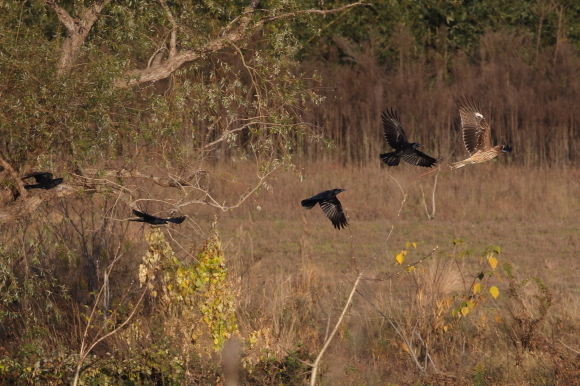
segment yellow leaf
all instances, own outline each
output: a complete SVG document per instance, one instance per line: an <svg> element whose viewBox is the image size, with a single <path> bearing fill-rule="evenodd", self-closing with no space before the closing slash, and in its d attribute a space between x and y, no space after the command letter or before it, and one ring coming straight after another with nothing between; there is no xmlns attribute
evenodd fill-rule
<svg viewBox="0 0 580 386"><path fill-rule="evenodd" d="M461 309L461 313L463 316L467 316L467 315L469 312L469 308L467 307L462 307Z"/></svg>
<svg viewBox="0 0 580 386"><path fill-rule="evenodd" d="M497 258L493 257L492 257L488 259L488 262L490 266L492 269L493 271L497 266L498 262Z"/></svg>
<svg viewBox="0 0 580 386"><path fill-rule="evenodd" d="M495 300L499 295L499 290L496 286L492 286L491 288L490 286L489 292Z"/></svg>
<svg viewBox="0 0 580 386"><path fill-rule="evenodd" d="M481 284L479 283L475 283L473 286L473 293L476 294L480 292L481 290Z"/></svg>
<svg viewBox="0 0 580 386"><path fill-rule="evenodd" d="M467 307L471 309L474 308L475 305L474 302L470 301L468 301L465 303Z"/></svg>
<svg viewBox="0 0 580 386"><path fill-rule="evenodd" d="M408 273L409 272L413 272L415 269L415 267L413 266L411 266L407 268Z"/></svg>
<svg viewBox="0 0 580 386"><path fill-rule="evenodd" d="M497 323L501 323L501 316L498 314L495 315L495 320Z"/></svg>
<svg viewBox="0 0 580 386"><path fill-rule="evenodd" d="M486 322L487 321L487 317L486 315L482 315L480 319L481 319L482 322Z"/></svg>
<svg viewBox="0 0 580 386"><path fill-rule="evenodd" d="M402 253L400 253L396 255L396 260L398 264L402 264L404 261L404 256L406 256Z"/></svg>

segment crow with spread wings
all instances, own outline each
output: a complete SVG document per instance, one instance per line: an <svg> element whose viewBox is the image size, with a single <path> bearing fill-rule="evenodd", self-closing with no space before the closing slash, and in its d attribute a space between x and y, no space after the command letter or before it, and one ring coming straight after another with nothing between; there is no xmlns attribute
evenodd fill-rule
<svg viewBox="0 0 580 386"><path fill-rule="evenodd" d="M409 142L400 123L400 119L396 111L392 109L386 109L381 116L383 123L384 136L388 144L396 151L380 154L382 161L390 166L395 166L399 165L401 159L412 165L426 167L432 167L438 160L423 153L416 148L424 146L422 144Z"/></svg>
<svg viewBox="0 0 580 386"><path fill-rule="evenodd" d="M133 215L140 217L137 219L131 219L128 221L144 222L153 225L162 225L166 224L170 222L178 224L182 223L185 219L185 216L176 217L168 218L161 218L142 212L133 209Z"/></svg>
<svg viewBox="0 0 580 386"><path fill-rule="evenodd" d="M29 178L34 177L36 184L32 184L24 185L24 188L28 190L31 189L47 189L45 190L51 189L57 186L63 182L63 178L53 178L52 173L48 172L33 172L23 177L22 180L28 179Z"/></svg>
<svg viewBox="0 0 580 386"><path fill-rule="evenodd" d="M310 209L318 203L321 207L323 211L330 220L335 228L340 230L342 228L348 226L348 223L340 202L336 196L340 193L344 191L344 189L332 189L320 193L310 198L301 201L301 205L306 209Z"/></svg>

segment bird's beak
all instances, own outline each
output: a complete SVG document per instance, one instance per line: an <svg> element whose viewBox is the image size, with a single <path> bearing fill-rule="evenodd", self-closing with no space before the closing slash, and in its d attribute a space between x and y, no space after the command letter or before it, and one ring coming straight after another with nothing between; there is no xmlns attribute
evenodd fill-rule
<svg viewBox="0 0 580 386"><path fill-rule="evenodd" d="M423 147L423 145L421 144L417 144L417 147Z"/></svg>

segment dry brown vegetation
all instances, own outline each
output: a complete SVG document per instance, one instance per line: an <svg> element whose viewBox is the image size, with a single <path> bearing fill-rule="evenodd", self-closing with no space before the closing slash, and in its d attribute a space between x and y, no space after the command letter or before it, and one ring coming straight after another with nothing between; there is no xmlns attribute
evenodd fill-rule
<svg viewBox="0 0 580 386"><path fill-rule="evenodd" d="M476 58L448 50L444 44L419 54L409 33L402 28L390 43L398 56L396 64L378 64L371 43L359 46L341 39L320 57L303 62L306 73L321 72L323 81L310 84L327 98L301 117L335 146L301 134L292 150L295 167L269 175L264 186L233 211L219 210L221 202L232 206L259 184L260 161L248 149L252 144L246 131L228 126L224 136L240 131L240 135L203 153L199 165L210 165L199 190L179 184L161 187L150 180L112 174L98 195L82 190L79 181L66 174L67 184L78 184L78 194L49 200L30 215L2 225L2 283L0 342L0 378L7 383L69 383L78 367L81 382L124 384L224 384L221 358L240 358L243 367L236 375L244 385L302 385L308 381L311 363L331 331L360 270L375 257L335 338L322 361L320 385L579 385L580 314L576 259L580 245L576 215L580 209L579 133L580 85L578 53L564 41L550 47L538 47L530 36L491 31L483 36ZM491 125L494 142L511 144L515 152L490 162L450 172L445 164L464 155L455 98L464 94L474 95ZM427 170L404 164L392 169L381 165L377 155L388 148L381 132L380 113L386 106L399 110L408 137L424 144L426 153L445 158L442 169ZM240 353L222 356L213 349L213 338L199 306L203 301L234 297ZM331 187L347 189L340 197L351 224L346 230L336 231L318 207L305 212L299 201ZM160 216L177 207L189 217L185 223L152 234L149 226L126 221L135 203ZM172 291L195 271L206 256L226 259L207 264L214 277L228 277L227 284L197 297L186 287ZM135 161L136 170L173 172L169 153L153 144L144 150L164 157ZM199 117L190 117L202 142L212 140L212 129ZM206 193L217 199L215 207L198 201L179 207L186 199L206 198ZM98 342L82 362L83 342ZM177 138L192 133L184 122L174 133ZM216 222L220 242L208 245ZM397 265L395 255L406 249L405 264ZM500 289L496 300L488 291L493 285ZM140 275L146 256L149 272ZM164 262L154 261L155 252L164 257ZM64 163L52 171L67 172ZM196 160L187 165L197 171Z"/></svg>
<svg viewBox="0 0 580 386"><path fill-rule="evenodd" d="M479 102L492 129L493 143L508 143L514 147L513 162L521 166L572 165L577 163L580 152L580 78L579 74L580 62L576 50L565 42L536 51L532 37L502 32L488 32L481 39L478 52L474 58L445 46L445 30L441 31L440 44L427 52L418 50L410 34L402 29L399 35L392 38L392 49L399 54L398 64L379 64L372 43L357 45L344 39L336 39L341 51L333 45L320 47L326 53L306 64L307 69L320 71L323 79L320 92L327 98L308 120L318 125L332 138L341 153L339 162L364 164L388 148L381 135L380 113L387 107L395 108L400 114L405 131L410 138L425 145L425 150L430 154L455 160L465 154L461 137L457 101L461 95L471 95ZM304 140L304 151L312 159L328 159L328 153L315 143ZM340 57L351 65L335 65Z"/></svg>
<svg viewBox="0 0 580 386"><path fill-rule="evenodd" d="M420 185L430 193L434 174L417 178L422 171L406 165L398 169L369 166L365 168L346 168L329 164L320 164L303 168L304 182L298 182L293 174L280 175L272 184L273 192L260 194L246 211L222 219L230 258L244 284L240 316L254 328L268 327L279 345L278 356L298 342L313 353L320 347L328 319L336 318L357 271L377 253L393 226L394 231L368 278L379 279L398 271L394 256L410 242L418 242L417 249L409 248L407 263L425 257L437 246L437 251L410 273L404 272L387 280L365 282L340 336L328 357L323 378L327 384L422 384L417 380L420 374L397 328L417 343L416 354L420 358L420 339L428 340L432 365L426 366L429 374L452 375L446 382L434 380L432 384L574 384L576 352L580 343L574 333L579 319L576 269L572 268L578 245L576 214L579 208L577 171L572 169L527 169L490 163L461 173L440 172L436 195L436 219L427 220ZM452 311L470 294L475 277L487 267L486 250L491 245L501 246L498 271L503 272L503 264L509 263L514 280L501 273L490 279L502 292L495 302L490 295L465 318L452 317ZM318 208L299 212L294 204L321 188L341 187L347 189L340 197L352 223L348 231L336 231ZM400 217L397 213L403 196L402 191L408 195ZM540 309L547 303L552 304L543 315ZM547 287L540 287L532 280L534 276Z"/></svg>
<svg viewBox="0 0 580 386"><path fill-rule="evenodd" d="M340 312L357 272L380 250L379 258L369 271L336 338L322 362L321 384L472 385L576 384L579 341L576 333L580 315L575 262L578 244L576 214L580 208L578 171L567 168L535 169L502 165L498 162L466 167L458 172L439 171L434 220L427 219L421 186L430 211L434 173L406 165L396 168L381 167L378 162L359 169L327 163L297 165L302 178L294 171L280 172L270 183L270 190L259 191L243 208L225 213L203 206L181 226L163 230L180 261L192 261L207 235L199 229L207 229L216 216L230 277L237 293L236 306L245 369L240 374L242 384L304 384L310 369L297 359L311 361ZM126 222L122 204L95 202L84 198L46 206L29 223L19 222L21 234L37 231L38 241L12 262L27 269L22 274L57 278L45 283L50 302L36 298L25 315L39 317L34 335L18 336L29 321L18 319L3 326L2 349L8 352L28 341L31 347L45 347L31 356L40 355L37 380L55 379L51 374L66 374L71 359L51 356L76 348L82 336L84 312L76 304L90 304L103 284L104 265L109 264L122 240L122 256L109 276L111 299L119 298L130 281L134 281L147 246L142 237L148 226ZM163 304L148 296L130 325L94 348L83 376L94 377L90 363L100 363L100 371L113 371L119 362L128 370L127 381L149 383L161 378L171 384L170 372L188 371L188 379L207 384L219 383L218 357L210 351L191 356L183 366L161 350L195 349L199 343L171 339L181 336L185 314L157 315ZM299 207L299 201L325 188L346 188L341 198L351 224L347 230L336 231L318 207L306 212ZM484 296L465 318L453 312L468 299L474 300L472 285L481 271L487 273L481 283ZM213 195L235 199L245 187L215 179L211 185ZM243 165L217 165L224 175L235 174L243 181L252 181L252 170ZM395 254L407 248L406 264L427 257L410 273L395 264ZM499 266L493 271L487 261L491 246L500 246ZM160 373L134 372L144 363L154 363ZM133 308L129 302L117 317L119 325ZM486 292L492 284L501 290L496 301ZM162 325L176 333L169 336L154 329ZM94 208L111 206L104 218ZM53 313L54 324L45 324L45 313ZM50 336L50 347L34 339ZM130 296L138 297L141 290L133 285ZM65 286L71 298L61 295L60 286ZM54 235L46 227L58 229Z"/></svg>

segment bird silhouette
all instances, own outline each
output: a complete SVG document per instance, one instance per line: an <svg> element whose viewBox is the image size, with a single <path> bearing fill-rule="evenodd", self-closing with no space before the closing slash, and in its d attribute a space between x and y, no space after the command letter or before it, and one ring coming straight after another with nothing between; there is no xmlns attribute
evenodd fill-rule
<svg viewBox="0 0 580 386"><path fill-rule="evenodd" d="M320 193L310 198L301 201L301 205L306 209L310 209L318 203L321 207L323 211L330 220L336 229L340 229L348 226L348 223L340 202L336 196L340 193L344 191L344 189L332 189Z"/></svg>
<svg viewBox="0 0 580 386"><path fill-rule="evenodd" d="M170 222L178 224L182 223L185 219L185 216L169 218L165 219L166 218L161 218L142 212L133 209L132 211L134 215L141 218L135 219L130 219L130 221L143 222L153 225L161 225L166 224Z"/></svg>
<svg viewBox="0 0 580 386"><path fill-rule="evenodd" d="M24 188L28 190L31 189L47 189L45 190L51 189L57 186L63 182L63 178L53 178L52 173L48 172L33 172L23 177L22 180L24 180L33 177L38 184L32 184L24 185Z"/></svg>
<svg viewBox="0 0 580 386"><path fill-rule="evenodd" d="M472 97L464 96L459 101L460 106L459 109L463 134L463 138L465 146L471 157L464 160L450 164L451 170L455 170L469 164L481 163L492 159L503 152L508 153L512 151L511 147L507 145L503 145L491 146L491 139L490 128L481 112L481 108L478 104L474 102Z"/></svg>
<svg viewBox="0 0 580 386"><path fill-rule="evenodd" d="M401 159L412 165L426 167L432 167L438 160L425 154L416 148L424 146L418 143L411 143L407 138L401 125L399 116L395 110L387 108L381 115L383 123L384 136L388 144L396 151L380 154L382 161L390 166L395 166L399 165Z"/></svg>

